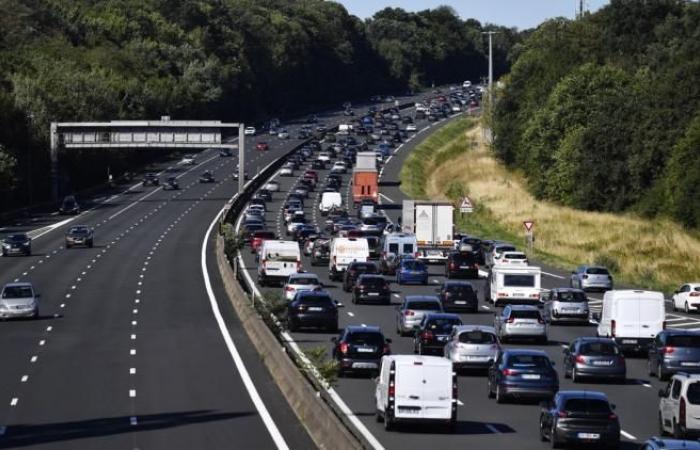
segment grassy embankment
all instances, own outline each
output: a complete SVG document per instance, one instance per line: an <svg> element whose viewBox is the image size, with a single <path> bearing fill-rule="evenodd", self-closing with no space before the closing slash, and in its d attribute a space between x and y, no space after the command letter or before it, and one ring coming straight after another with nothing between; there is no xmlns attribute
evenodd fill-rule
<svg viewBox="0 0 700 450"><path fill-rule="evenodd" d="M415 149L406 161L400 175L402 190L410 197L457 201L462 195L468 195L475 205L475 212L457 218L457 230L487 238L503 239L525 248L525 234L522 222L527 219L535 220L535 259L568 270L582 263L595 263L605 265L612 269L618 282L671 292L681 283L700 280L700 240L697 234L684 230L681 226L666 220L649 220L629 214L613 214L582 211L535 199L525 188L526 184L522 175L507 169L494 158L484 138L482 126L475 119L459 119L441 129Z"/></svg>

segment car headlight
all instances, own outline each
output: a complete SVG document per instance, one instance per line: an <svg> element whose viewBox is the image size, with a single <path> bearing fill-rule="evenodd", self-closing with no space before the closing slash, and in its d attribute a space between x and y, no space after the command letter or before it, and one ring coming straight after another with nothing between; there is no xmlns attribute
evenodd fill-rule
<svg viewBox="0 0 700 450"><path fill-rule="evenodd" d="M8 249L12 248L11 247L11 245L7 243L4 243L2 244L3 248Z"/></svg>
<svg viewBox="0 0 700 450"><path fill-rule="evenodd" d="M4 304L0 304L0 310L4 310L5 311L10 309Z"/></svg>
<svg viewBox="0 0 700 450"><path fill-rule="evenodd" d="M26 247L30 245L30 242L26 242L22 244Z"/></svg>

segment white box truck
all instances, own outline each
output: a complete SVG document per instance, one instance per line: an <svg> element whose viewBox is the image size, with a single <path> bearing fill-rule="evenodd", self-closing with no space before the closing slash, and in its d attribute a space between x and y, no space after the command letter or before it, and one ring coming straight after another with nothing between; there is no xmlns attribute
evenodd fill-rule
<svg viewBox="0 0 700 450"><path fill-rule="evenodd" d="M541 293L541 271L540 267L530 266L507 266L497 265L492 267L489 273L487 283L487 299L491 301L495 306L511 303L524 304L539 304Z"/></svg>
<svg viewBox="0 0 700 450"><path fill-rule="evenodd" d="M454 206L448 202L441 202L414 200L404 200L402 214L402 232L415 234L418 244L418 258L429 263L445 263L448 254L454 247L453 235L454 231L453 214Z"/></svg>
<svg viewBox="0 0 700 450"><path fill-rule="evenodd" d="M602 310L600 314L597 333L600 336L613 338L623 351L646 352L656 335L666 327L665 300L661 292L638 290L611 290L604 294Z"/></svg>
<svg viewBox="0 0 700 450"><path fill-rule="evenodd" d="M406 355L389 355L383 357L375 391L376 415L378 421L384 421L385 429L391 430L396 423L441 423L453 430L457 419L457 376L449 359L436 356Z"/></svg>

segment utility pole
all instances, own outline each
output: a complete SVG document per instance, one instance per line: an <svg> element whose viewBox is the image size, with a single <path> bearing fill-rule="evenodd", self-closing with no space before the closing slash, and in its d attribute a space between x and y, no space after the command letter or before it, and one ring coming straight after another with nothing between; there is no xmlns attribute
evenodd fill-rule
<svg viewBox="0 0 700 450"><path fill-rule="evenodd" d="M500 33L493 31L488 31L486 32L482 32L482 34L487 34L489 38L489 57L488 80L488 87L489 107L489 111L493 111L493 60L492 39L492 35Z"/></svg>

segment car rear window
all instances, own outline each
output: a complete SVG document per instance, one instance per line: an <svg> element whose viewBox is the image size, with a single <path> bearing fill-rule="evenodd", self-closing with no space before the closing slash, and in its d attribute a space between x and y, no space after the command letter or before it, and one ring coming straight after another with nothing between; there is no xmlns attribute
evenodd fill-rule
<svg viewBox="0 0 700 450"><path fill-rule="evenodd" d="M686 397L687 395L688 402L695 405L700 404L700 382L693 382L688 385L687 392Z"/></svg>
<svg viewBox="0 0 700 450"><path fill-rule="evenodd" d="M558 293L557 300L563 302L569 302L576 303L588 301L586 296L585 293L577 291L562 291Z"/></svg>
<svg viewBox="0 0 700 450"><path fill-rule="evenodd" d="M7 287L3 290L2 294L2 298L9 299L22 298L26 298L34 296L32 290L30 287L24 287L10 286L12 287Z"/></svg>
<svg viewBox="0 0 700 450"><path fill-rule="evenodd" d="M374 287L381 287L384 285L385 281L383 278L379 277L361 277L360 279L360 283L367 286Z"/></svg>
<svg viewBox="0 0 700 450"><path fill-rule="evenodd" d="M435 319L430 319L426 325L426 329L439 333L446 334L452 330L453 326L457 326L462 324L461 320L453 318L439 318Z"/></svg>
<svg viewBox="0 0 700 450"><path fill-rule="evenodd" d="M608 269L602 268L592 267L594 268L587 268L586 271L587 274L598 275L609 275Z"/></svg>
<svg viewBox="0 0 700 450"><path fill-rule="evenodd" d="M318 284L318 279L314 277L295 277L291 279L290 280L289 284L308 285Z"/></svg>
<svg viewBox="0 0 700 450"><path fill-rule="evenodd" d="M403 266L407 269L412 270L426 270L426 267L424 263L419 261L415 261L411 260L412 261L406 261Z"/></svg>
<svg viewBox="0 0 700 450"><path fill-rule="evenodd" d="M677 347L700 348L700 335L673 335L668 337L667 346Z"/></svg>
<svg viewBox="0 0 700 450"><path fill-rule="evenodd" d="M472 294L473 290L471 285L453 285L451 286L447 286L446 291L453 295L460 297L468 296Z"/></svg>
<svg viewBox="0 0 700 450"><path fill-rule="evenodd" d="M384 345L384 340L383 336L379 333L375 332L352 332L347 336L346 340L350 343L357 345L368 345L378 347Z"/></svg>
<svg viewBox="0 0 700 450"><path fill-rule="evenodd" d="M504 274L504 286L515 287L535 287L535 279L534 275L522 275L508 274Z"/></svg>
<svg viewBox="0 0 700 450"><path fill-rule="evenodd" d="M495 335L486 332L478 331L471 331L469 332L464 332L459 335L459 340L461 343L474 344L496 344L496 339Z"/></svg>
<svg viewBox="0 0 700 450"><path fill-rule="evenodd" d="M357 264L352 264L350 268L350 270L354 270L364 272L376 273L377 271L377 267L373 264L363 263L359 263Z"/></svg>
<svg viewBox="0 0 700 450"><path fill-rule="evenodd" d="M306 305L329 306L333 305L332 299L328 296L317 296L303 296L299 299L299 303Z"/></svg>
<svg viewBox="0 0 700 450"><path fill-rule="evenodd" d="M413 301L408 303L407 308L414 310L422 310L437 311L441 310L441 304L437 301Z"/></svg>
<svg viewBox="0 0 700 450"><path fill-rule="evenodd" d="M564 410L568 412L587 413L610 413L610 407L608 402L602 399L582 398L574 398L566 400Z"/></svg>
<svg viewBox="0 0 700 450"><path fill-rule="evenodd" d="M549 359L545 356L539 355L512 355L508 357L507 366L513 368L546 368L550 367L550 363Z"/></svg>
<svg viewBox="0 0 700 450"><path fill-rule="evenodd" d="M619 349L615 344L607 342L591 342L582 344L580 348L580 353L584 355L597 356L595 355L606 356L611 356L619 354Z"/></svg>
<svg viewBox="0 0 700 450"><path fill-rule="evenodd" d="M517 318L520 319L538 319L541 317L539 311L533 310L519 310L515 309L511 311L511 317Z"/></svg>
<svg viewBox="0 0 700 450"><path fill-rule="evenodd" d="M527 258L525 254L507 254L503 256L506 259L521 260L525 260Z"/></svg>

